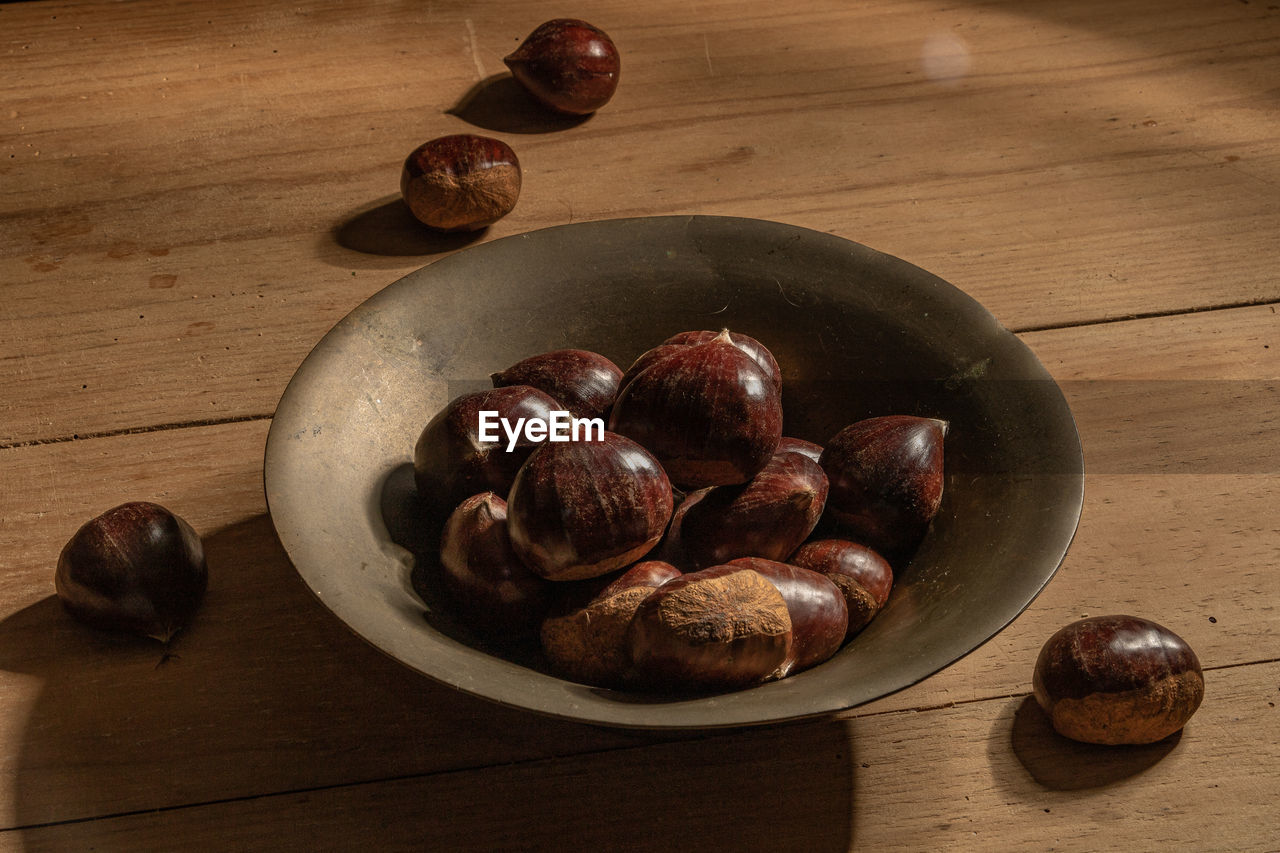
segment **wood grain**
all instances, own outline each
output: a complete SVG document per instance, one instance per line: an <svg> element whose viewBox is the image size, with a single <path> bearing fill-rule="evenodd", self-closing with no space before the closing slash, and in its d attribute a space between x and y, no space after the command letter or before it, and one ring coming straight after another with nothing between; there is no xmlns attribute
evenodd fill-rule
<svg viewBox="0 0 1280 853"><path fill-rule="evenodd" d="M1209 698L1183 732L1159 744L1125 750L1077 744L1057 736L1029 696L1011 696L921 714L911 711L731 733L690 742L583 755L574 758L365 784L0 834L0 847L31 851L89 848L104 851L165 848L180 837L185 850L245 849L268 839L276 850L324 850L339 836L387 850L605 849L628 851L671 849L692 843L711 851L775 851L1046 849L1073 851L1173 847L1203 850L1266 850L1280 827L1274 812L1280 777L1265 771L1280 759L1276 741L1255 742L1239 734L1275 726L1278 664L1212 671L1206 679ZM742 770L767 765L768 775Z"/></svg>
<svg viewBox="0 0 1280 853"><path fill-rule="evenodd" d="M289 565L264 514L259 467L267 423L259 421L32 446L2 451L12 478L0 485L0 598L7 606L0 624L0 718L17 721L0 762L0 778L15 780L6 797L7 826L20 826L490 765L663 742L671 737L577 726L499 708L421 680L363 644L313 600ZM1080 616L1132 611L1171 626L1195 647L1206 666L1221 668L1280 659L1273 614L1280 584L1270 567L1280 560L1280 539L1269 500L1280 476L1276 471L1183 473L1152 451L1147 472L1090 475L1082 525L1065 565L1036 603L1006 631L960 662L911 689L851 712L853 717L967 704L1025 693L1039 645L1059 626ZM136 498L159 500L185 516L207 537L212 578L209 599L172 660L161 664L158 647L114 640L73 623L51 597L52 567L61 544L85 518L115 503ZM1147 340L1161 363L1213 365L1214 354L1253 352L1274 323L1266 307L1026 335L1029 342L1064 376L1087 381L1096 369L1115 370L1115 353ZM1106 455L1117 440L1112 423L1168 402L1165 383L1145 399L1126 395L1134 410L1098 409L1079 423L1087 453ZM1191 392L1180 404L1192 423L1215 423L1216 403ZM1270 356L1230 361L1236 378L1271 375ZM1218 431L1227 456L1250 450L1254 436ZM1275 400L1261 400L1253 409L1237 405L1234 418L1265 417ZM1192 384L1216 371L1184 371ZM919 744L924 755L942 740ZM42 484L35 492L8 484ZM1149 362L1132 361L1139 376Z"/></svg>
<svg viewBox="0 0 1280 853"><path fill-rule="evenodd" d="M845 236L921 264L971 293L1015 329L1280 299L1270 259L1280 220L1280 124L1272 82L1280 73L1280 15L1260 4L1162 3L1155 21L1149 3L810 4L800 11L724 3L598 4L592 14L622 45L626 68L616 101L583 124L550 124L500 85L501 58L537 21L499 5L363 3L359 16L318 1L284 8L242 0L210 10L191 2L13 4L2 8L9 70L0 84L0 275L5 297L0 304L0 444L269 414L296 365L325 330L371 293L466 241L431 237L409 223L396 199L399 163L424 138L472 129L510 140L525 165L525 190L516 211L479 240L572 221L636 215L712 213L776 219ZM126 51L118 32L145 40L147 50Z"/></svg>
<svg viewBox="0 0 1280 853"><path fill-rule="evenodd" d="M274 4L258 0L41 0L0 4L0 615L0 850L618 849L807 850L1151 849L1272 850L1279 835L1277 753L1280 445L1280 278L1280 8L1265 2L1047 0L947 3L940 0L599 2L588 13L621 47L624 77L615 100L587 121L554 120L526 102L506 77L500 58L549 13L506 0ZM348 311L403 274L472 244L576 220L691 213L761 217L833 233L916 262L975 296L1034 350L1061 385L1077 419L1089 469L1081 528L1059 574L1022 616L984 646L919 685L830 719L737 731L652 734L588 727L499 707L419 678L356 638L308 593L273 534L262 492L262 446L276 400L309 348ZM1027 697L1035 654L1052 631L1077 617L1124 611L1158 620L1186 638L1206 665L1207 701L1180 738L1133 751L1084 747L1056 737ZM127 499L155 499L185 516L204 535L212 568L208 601L170 651L92 631L70 620L53 596L52 569L64 541L88 517ZM397 198L399 163L422 140L464 130L507 140L524 163L524 195L512 215L475 237L436 237L414 225Z"/></svg>

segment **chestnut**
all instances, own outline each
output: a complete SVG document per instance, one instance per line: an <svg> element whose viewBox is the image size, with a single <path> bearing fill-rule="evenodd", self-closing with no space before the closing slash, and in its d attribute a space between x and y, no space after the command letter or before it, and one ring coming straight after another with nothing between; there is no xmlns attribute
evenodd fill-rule
<svg viewBox="0 0 1280 853"><path fill-rule="evenodd" d="M508 639L532 634L543 618L549 601L548 583L528 569L513 550L508 534L506 502L491 491L467 497L448 517L442 532L440 554L443 587L450 601L466 622L490 637Z"/></svg>
<svg viewBox="0 0 1280 853"><path fill-rule="evenodd" d="M513 423L522 418L549 420L551 412L560 409L560 405L548 395L529 386L512 386L462 395L453 399L427 423L415 445L414 456L415 480L420 497L429 508L443 516L471 495L486 491L506 495L519 468L538 445L522 438L511 451L507 450L508 442L500 435L498 441L480 441L479 411L492 411Z"/></svg>
<svg viewBox="0 0 1280 853"><path fill-rule="evenodd" d="M845 427L829 440L821 454L821 464L829 479L828 511L855 540L863 542L890 559L903 556L916 546L939 508L943 490L943 440L949 425L938 419L900 415L869 418Z"/></svg>
<svg viewBox="0 0 1280 853"><path fill-rule="evenodd" d="M522 178L521 167L513 150L503 141L472 134L457 134L437 138L422 144L408 156L403 166L400 185L403 198L413 215L426 226L447 232L480 230L499 220L514 208L520 193Z"/></svg>
<svg viewBox="0 0 1280 853"><path fill-rule="evenodd" d="M729 561L727 567L748 569L764 577L777 587L787 605L792 626L793 640L791 649L775 674L780 678L810 668L828 659L838 651L846 636L848 615L843 594L833 582L825 576L801 567L755 557L746 557Z"/></svg>
<svg viewBox="0 0 1280 853"><path fill-rule="evenodd" d="M674 484L687 489L743 483L755 476L771 458L782 435L782 407L779 387L757 361L734 344L727 329L709 340L686 346L673 346L621 387L610 416L609 429L634 439L655 454Z"/></svg>
<svg viewBox="0 0 1280 853"><path fill-rule="evenodd" d="M757 339L742 333L729 331L728 338L737 347L752 358L773 381L775 385L781 386L781 371L778 363L770 350ZM702 330L677 333L663 342L664 345L691 346L710 341L718 337L722 332Z"/></svg>
<svg viewBox="0 0 1280 853"><path fill-rule="evenodd" d="M675 512L668 536L673 552L681 555L680 560L695 569L723 563L738 557L756 556L783 562L809 536L822 514L828 491L827 478L819 464L808 457L795 453L777 453L746 485L718 486L696 492L685 498Z"/></svg>
<svg viewBox="0 0 1280 853"><path fill-rule="evenodd" d="M671 517L673 500L670 482L659 462L639 444L616 433L604 432L599 440L545 443L532 453L517 474L508 498L510 536L517 553L536 574L551 580L579 580L603 575L639 560L659 542Z"/></svg>
<svg viewBox="0 0 1280 853"><path fill-rule="evenodd" d="M717 338L722 333L704 330L683 332L670 337L657 346L647 351L637 358L624 374L620 384L623 387L636 375L655 362L682 349ZM771 377L775 385L781 386L781 372L779 366L771 352L756 339L744 334L730 331L728 335L730 341L751 358Z"/></svg>
<svg viewBox="0 0 1280 853"><path fill-rule="evenodd" d="M741 688L775 677L792 652L792 626L787 604L777 586L761 575L744 567L724 565L686 574L666 582L640 603L628 629L627 643L638 677L649 687L670 691Z"/></svg>
<svg viewBox="0 0 1280 853"><path fill-rule="evenodd" d="M564 589L559 606L542 622L540 636L543 652L554 669L569 679L598 686L619 686L631 680L631 661L626 641L628 627L641 602L666 581L680 576L681 572L669 563L652 560L637 563L617 576L554 585L557 590Z"/></svg>
<svg viewBox="0 0 1280 853"><path fill-rule="evenodd" d="M816 462L820 462L821 455L823 450L822 446L806 440L787 436L783 436L780 441L775 453L784 453L788 452L797 453L806 456Z"/></svg>
<svg viewBox="0 0 1280 853"><path fill-rule="evenodd" d="M1205 692L1200 662L1185 641L1167 628L1144 618L1122 615L1083 618L1060 629L1043 645L1036 662L1033 679L1034 696L1060 734L1078 741L1108 745L1154 743L1180 730L1199 707Z"/></svg>
<svg viewBox="0 0 1280 853"><path fill-rule="evenodd" d="M804 543L787 562L826 575L843 593L848 611L847 639L863 629L887 603L893 584L893 572L887 560L867 546L841 539L823 539Z"/></svg>
<svg viewBox="0 0 1280 853"><path fill-rule="evenodd" d="M616 46L605 32L581 19L560 18L547 21L536 28L517 49L503 60L516 80L538 101L552 110L571 115L588 115L606 104L612 97L618 84L620 59Z"/></svg>
<svg viewBox="0 0 1280 853"><path fill-rule="evenodd" d="M61 550L55 573L55 592L67 610L78 620L95 627L138 634L166 643L189 622L203 599L207 586L207 565L200 537L185 520L160 505L148 502L129 502L109 510L83 524Z"/></svg>
<svg viewBox="0 0 1280 853"><path fill-rule="evenodd" d="M611 360L599 354L579 349L562 349L535 355L520 361L505 370L490 375L494 388L515 385L527 385L541 390L556 400L573 415L580 418L604 418L616 395L623 372Z"/></svg>

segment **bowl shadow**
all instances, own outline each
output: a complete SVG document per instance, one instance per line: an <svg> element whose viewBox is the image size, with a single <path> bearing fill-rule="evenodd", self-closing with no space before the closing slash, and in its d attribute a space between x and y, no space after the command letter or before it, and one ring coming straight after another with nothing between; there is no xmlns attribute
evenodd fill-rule
<svg viewBox="0 0 1280 853"><path fill-rule="evenodd" d="M714 732L621 730L547 718L472 697L422 678L359 639L317 602L291 566L265 515L205 536L211 579L209 594L192 623L170 647L87 628L70 618L52 594L0 619L0 669L38 679L25 722L11 721L14 737L7 839L15 849L138 850L139 838L187 838L216 850L219 821L252 821L260 838L295 838L288 849L319 849L339 838L362 838L383 849L405 843L404 833L421 831L416 822L387 820L387 809L417 810L423 795L446 806L436 828L469 850L525 832L608 844L601 831L646 839L670 780L681 779L680 808L662 820L695 838L723 832L736 849L762 849L768 840L806 838L804 850L846 850L852 834L853 758L848 730L837 721ZM732 764L780 760L794 775L731 773ZM572 797L548 795L547 778L593 781ZM794 804L794 813L780 818L772 809L741 810L741 802L774 802L779 796ZM288 792L308 792L304 837L296 837L298 813ZM638 791L650 791L649 809L619 810ZM495 786L512 795L497 813L489 806ZM359 809L363 790L372 790L381 805L375 809ZM821 781L797 768L823 767Z"/></svg>

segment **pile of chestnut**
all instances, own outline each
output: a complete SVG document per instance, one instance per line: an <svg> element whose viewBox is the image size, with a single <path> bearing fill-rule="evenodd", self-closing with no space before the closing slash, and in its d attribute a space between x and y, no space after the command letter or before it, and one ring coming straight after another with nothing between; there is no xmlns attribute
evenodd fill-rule
<svg viewBox="0 0 1280 853"><path fill-rule="evenodd" d="M602 355L580 350L560 350L532 356L491 377L495 388L455 397L426 425L414 449L415 478L420 497L442 523L438 580L455 613L489 639L538 641L550 666L566 678L595 685L678 692L735 689L787 676L826 661L886 605L893 583L892 562L910 555L938 509L942 494L944 421L905 415L870 418L844 427L823 446L783 435L782 372L768 348L749 336L722 330L679 333L644 353L624 372ZM536 440L508 426L498 442L482 439L481 411L512 424L551 420L557 411L600 427L573 440Z"/></svg>

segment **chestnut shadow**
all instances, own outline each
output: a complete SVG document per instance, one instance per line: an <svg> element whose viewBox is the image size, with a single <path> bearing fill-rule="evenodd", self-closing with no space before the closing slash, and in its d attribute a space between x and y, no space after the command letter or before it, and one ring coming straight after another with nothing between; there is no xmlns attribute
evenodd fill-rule
<svg viewBox="0 0 1280 853"><path fill-rule="evenodd" d="M528 668L547 673L550 669L534 638L521 642L500 642L480 635L452 614L448 601L441 593L443 568L439 559L440 535L446 516L439 508L430 506L419 497L414 478L413 465L406 462L390 470L383 479L379 499L382 521L392 542L409 551L414 556L409 582L422 604L421 617L434 629L456 641Z"/></svg>
<svg viewBox="0 0 1280 853"><path fill-rule="evenodd" d="M575 127L589 119L591 115L579 116L558 113L540 104L508 73L498 73L478 82L446 113L457 117L478 128L490 131L518 134L550 133Z"/></svg>
<svg viewBox="0 0 1280 853"><path fill-rule="evenodd" d="M995 725L1009 727L1007 737L992 736L993 750L1003 751L1008 743L1021 767L1039 787L1056 791L1073 791L1100 788L1116 784L1140 774L1156 764L1177 747L1181 737L1181 731L1153 744L1110 746L1078 742L1058 734L1033 696L1026 696L1018 703L1010 718L1002 714ZM1000 767L1012 769L1012 762L994 760L1000 756L992 755L997 778L1004 774L1007 785L1018 786L1007 770L1002 775Z"/></svg>
<svg viewBox="0 0 1280 853"><path fill-rule="evenodd" d="M363 254L390 257L430 256L451 252L469 245L482 237L486 230L450 233L432 230L417 220L410 211L399 194L392 194L361 208L332 229L332 238L340 246Z"/></svg>

